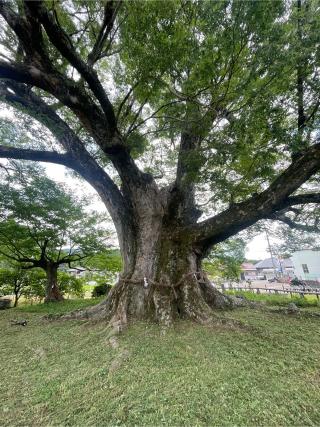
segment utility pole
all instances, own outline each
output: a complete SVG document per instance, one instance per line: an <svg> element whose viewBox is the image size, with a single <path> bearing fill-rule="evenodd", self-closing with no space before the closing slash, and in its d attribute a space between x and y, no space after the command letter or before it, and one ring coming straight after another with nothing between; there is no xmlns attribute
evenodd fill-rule
<svg viewBox="0 0 320 427"><path fill-rule="evenodd" d="M271 257L271 259L274 270L275 277L277 277L278 276L277 271L277 269L275 265L273 254L270 242L269 235L267 228L265 228L266 236L268 244L269 250Z"/></svg>

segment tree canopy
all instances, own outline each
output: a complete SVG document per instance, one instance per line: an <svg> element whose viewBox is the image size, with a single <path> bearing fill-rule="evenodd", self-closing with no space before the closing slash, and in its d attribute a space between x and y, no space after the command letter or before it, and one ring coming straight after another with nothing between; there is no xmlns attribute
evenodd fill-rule
<svg viewBox="0 0 320 427"><path fill-rule="evenodd" d="M117 292L124 293L127 310L136 314L151 301L155 310L172 307L166 314L155 315L167 319L179 304L173 303L176 298L182 300L178 312L194 318L195 299L207 292L196 278L200 275L201 263L213 246L264 219L278 220L295 225L294 216L306 203L313 207L320 202L319 183L320 156L319 127L319 45L320 23L319 6L317 0L223 1L133 1L7 2L0 0L1 27L0 96L3 102L21 112L20 123L30 116L53 135L43 145L33 138L40 126L33 123L29 128L30 145L3 141L0 150L0 157L58 163L74 170L93 186L108 209L116 228L124 264L123 278L139 285L134 287L121 282L109 299L116 307L122 298L112 298ZM146 281L154 284L154 293L141 290ZM171 288L191 286L192 292L181 291L179 296ZM163 293L167 293L167 304L162 305ZM193 294L193 303L185 302ZM142 298L146 303L135 304Z"/></svg>
<svg viewBox="0 0 320 427"><path fill-rule="evenodd" d="M106 248L107 231L101 222L104 218L100 215L91 213L86 210L86 203L70 193L67 189L48 178L41 167L36 169L30 165L21 166L14 164L15 168L6 168L7 173L3 174L0 186L0 254L12 261L19 264L24 269L41 268L49 273L53 268L56 276L57 268L63 264L73 265L87 257L98 253Z"/></svg>
<svg viewBox="0 0 320 427"><path fill-rule="evenodd" d="M78 150L82 147L95 151L102 165L109 161L100 152L105 152L116 168L120 168L107 147L98 142L100 149L97 153L97 133L103 132L105 140L117 128L124 146L146 171L167 182L173 180L179 151L179 139L187 124L197 136L194 147L181 153L186 170L183 179L195 182L212 213L264 190L292 159L317 142L319 95L318 67L319 63L319 18L317 2L297 0L293 2L273 1L261 2L241 1L163 2L151 1L62 3L27 2L23 8L4 2L1 7L3 19L2 41L2 100L35 117L53 132L67 154L11 151L6 143L1 149L2 156L41 156L37 160L54 161L73 167L70 142L63 141L63 126L69 126ZM105 129L95 129L91 120L105 120ZM39 88L23 94L23 84ZM302 177L293 190L311 177ZM48 82L38 78L46 74ZM98 104L94 104L91 93L95 96ZM319 178L313 173L313 182Z"/></svg>
<svg viewBox="0 0 320 427"><path fill-rule="evenodd" d="M65 263L69 264L77 262L104 249L108 233L100 224L103 216L86 211L84 202L50 179L45 176L43 169L36 169L28 166L27 171L19 169L2 178L4 180L0 184L0 229L1 241L0 248L1 254L15 261L19 262L26 268L40 266L42 258L53 263L61 264Z"/></svg>
<svg viewBox="0 0 320 427"><path fill-rule="evenodd" d="M22 269L19 264L7 263L5 266L0 268L0 296L14 295L14 300L13 304L15 308L18 305L19 299L23 296L27 298L38 297L43 298L45 294L45 274L39 270L30 271Z"/></svg>
<svg viewBox="0 0 320 427"><path fill-rule="evenodd" d="M217 278L222 279L237 281L240 279L241 268L241 264L245 261L245 245L243 240L239 238L235 238L233 239L229 239L225 242L216 246L214 250L206 260L204 260L204 269L213 279Z"/></svg>

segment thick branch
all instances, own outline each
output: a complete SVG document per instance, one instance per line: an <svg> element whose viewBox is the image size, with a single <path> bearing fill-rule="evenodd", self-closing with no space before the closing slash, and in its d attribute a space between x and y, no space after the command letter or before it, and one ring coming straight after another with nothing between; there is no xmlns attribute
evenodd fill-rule
<svg viewBox="0 0 320 427"><path fill-rule="evenodd" d="M32 263L32 267L30 268L39 267L40 267L40 261L36 260L32 258L26 257L22 257L18 255L16 256L8 254L5 252L1 250L0 249L0 254L1 254L5 257L11 260L22 263ZM23 268L26 269L26 267Z"/></svg>
<svg viewBox="0 0 320 427"><path fill-rule="evenodd" d="M28 21L24 19L14 12L9 2L7 2L0 0L0 13L6 21L17 36L19 40L19 47L23 49L26 55L28 60L32 58L37 62L41 58L41 62L45 61L48 62L48 58L42 46L43 41L41 32L39 27L30 16L32 22ZM35 52L37 52L38 56L37 58L33 57Z"/></svg>
<svg viewBox="0 0 320 427"><path fill-rule="evenodd" d="M77 254L71 254L62 258L55 263L58 265L65 264L69 264L69 265L73 262L81 261L82 260L87 258L92 255L91 254L87 254L81 255Z"/></svg>
<svg viewBox="0 0 320 427"><path fill-rule="evenodd" d="M194 181L191 176L194 171L194 164L192 161L192 156L199 145L199 137L194 136L193 132L185 131L181 133L181 138L178 159L176 179L171 194L171 198L169 206L169 214L173 215L179 221L184 224L193 223L201 216L201 211L195 207L195 198Z"/></svg>
<svg viewBox="0 0 320 427"><path fill-rule="evenodd" d="M70 44L70 40L66 33L54 20L52 15L48 11L43 2L38 0L39 1L26 1L25 4L35 16L37 16L44 28L51 42L61 54L64 57L69 61L71 65L75 67L82 77L83 77L98 100L106 116L110 130L110 134L114 133L116 129L116 122L113 108L93 68L86 64L77 53L73 46Z"/></svg>
<svg viewBox="0 0 320 427"><path fill-rule="evenodd" d="M103 22L101 26L100 30L95 43L91 52L88 56L88 61L89 65L92 65L99 59L104 46L105 42L113 27L114 22L121 3L120 1L116 2L113 0L107 0L105 4L104 11L104 15Z"/></svg>
<svg viewBox="0 0 320 427"><path fill-rule="evenodd" d="M66 34L54 20L41 2L26 2L26 17L30 20L37 16L45 28L50 40L63 56L68 59L71 65L77 69L86 81L102 107L102 109L92 100L92 96L86 92L85 87L80 83L72 80L55 69L44 50L45 48L42 44L32 40L33 26L27 26L25 17L21 18L0 0L0 11L18 37L28 48L28 64L13 63L0 60L0 78L13 80L40 88L56 97L62 104L71 109L102 150L108 155L118 172L127 190L128 194L132 194L136 186L144 186L151 179L141 172L133 160L121 137L116 130L114 113L111 105L94 70L83 62L75 50ZM6 13L7 8L11 13Z"/></svg>
<svg viewBox="0 0 320 427"><path fill-rule="evenodd" d="M84 126L93 136L102 148L106 145L111 144L112 137L115 132L110 127L104 113L92 100L83 87L66 76L58 72L54 67L47 54L42 37L41 28L32 9L31 1L26 4L26 16L20 16L13 11L9 4L0 0L0 12L9 25L16 34L26 53L26 62L25 64L0 61L0 78L8 78L23 83L34 85L50 93L54 96L64 105L71 109L81 121Z"/></svg>
<svg viewBox="0 0 320 427"><path fill-rule="evenodd" d="M85 148L80 140L73 131L56 113L53 109L49 106L39 97L32 92L28 87L14 82L9 83L0 82L0 97L7 103L17 108L33 117L48 128L53 134L61 145L67 152L66 154L61 154L45 151L25 150L6 147L2 147L1 151L2 157L16 158L56 163L61 164L73 169L86 179L96 190L100 195L110 213L113 218L119 218L120 213L124 215L127 209L126 209L123 198L119 190L105 171L98 165Z"/></svg>
<svg viewBox="0 0 320 427"><path fill-rule="evenodd" d="M291 164L285 171L280 174L267 190L243 202L231 206L225 211L194 226L192 231L194 240L202 247L207 248L235 234L253 224L259 220L267 217L274 212L281 210L291 205L303 203L309 203L318 200L318 195L300 195L288 197L295 191L315 173L320 169L320 142L309 148L294 161Z"/></svg>
<svg viewBox="0 0 320 427"><path fill-rule="evenodd" d="M320 193L303 193L305 194L300 194L288 197L285 203L289 206L304 204L313 203L320 203Z"/></svg>
<svg viewBox="0 0 320 427"><path fill-rule="evenodd" d="M133 223L133 216L131 212L132 207L130 202L126 201L115 184L106 173L89 154L79 139L69 126L56 114L54 110L43 102L41 98L36 95L23 85L11 81L6 83L14 92L8 91L4 82L0 86L0 96L7 103L30 115L50 129L62 146L67 151L68 159L68 163L64 165L70 167L81 175L86 181L90 183L100 196L102 200L105 204L112 218L118 233L120 247L124 254L133 244L135 236L135 227ZM120 155L120 159L126 167L126 162L130 161L125 155L123 159ZM35 154L29 152L29 160L37 160L30 157ZM63 158L59 157L59 160L66 160L66 157ZM51 160L53 160L51 152L50 154ZM8 150L5 155L8 157ZM128 175L131 169L128 168ZM16 150L13 154L17 155ZM42 153L42 162L44 157ZM123 170L125 173L125 166Z"/></svg>
<svg viewBox="0 0 320 427"><path fill-rule="evenodd" d="M24 149L6 146L0 145L0 158L6 158L26 160L45 162L53 163L63 165L70 167L71 162L72 160L68 154L62 154L55 152L46 151L29 149Z"/></svg>
<svg viewBox="0 0 320 427"><path fill-rule="evenodd" d="M6 61L0 60L0 78L4 79L8 79L40 88L56 97L62 104L71 109L91 135L100 143L101 148L105 150L111 141L111 136L109 132L102 112L82 90L70 80L66 78L58 72L48 72L36 66L14 63L10 63Z"/></svg>
<svg viewBox="0 0 320 427"><path fill-rule="evenodd" d="M2 78L24 83L41 88L57 97L65 106L67 106L77 115L81 122L99 145L112 161L120 176L128 189L132 185L143 185L147 178L138 168L130 155L129 151L123 144L122 140L118 137L111 140L103 116L101 116L99 108L80 90L62 76L58 74L49 75L32 66L13 64L0 60L0 78Z"/></svg>

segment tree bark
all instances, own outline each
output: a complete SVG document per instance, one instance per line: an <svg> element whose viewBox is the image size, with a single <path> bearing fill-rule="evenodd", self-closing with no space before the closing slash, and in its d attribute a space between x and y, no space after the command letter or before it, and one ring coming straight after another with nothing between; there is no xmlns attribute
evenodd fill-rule
<svg viewBox="0 0 320 427"><path fill-rule="evenodd" d="M19 296L16 292L15 294L14 303L13 307L17 307L18 305Z"/></svg>
<svg viewBox="0 0 320 427"><path fill-rule="evenodd" d="M213 315L213 308L228 308L232 306L232 301L212 286L205 274L201 269L197 255L190 248L186 249L182 247L183 241L173 243L168 241L162 243L167 246L164 253L160 246L151 257L146 253L144 258L138 258L133 273L129 276L121 276L118 282L110 292L105 301L92 309L76 314L82 317L88 317L98 319L105 319L121 327L136 320L143 320L154 321L166 326L172 325L173 321L181 318L203 323L209 321ZM146 244L140 250L147 249Z"/></svg>
<svg viewBox="0 0 320 427"><path fill-rule="evenodd" d="M136 239L133 245L127 248L127 252L123 253L124 265L124 270L118 282L109 293L106 300L97 306L87 310L76 313L76 317L88 317L98 319L105 319L122 326L135 320L146 320L155 321L167 326L178 318L189 319L201 323L209 321L213 314L212 308L229 308L232 304L231 298L223 295L216 289L212 285L201 268L201 259L203 255L193 243L183 227L178 225L175 216L169 217L166 209L155 206L151 207L151 200L140 200L140 205L145 207L134 220L136 227ZM130 263L130 269L125 263Z"/></svg>
<svg viewBox="0 0 320 427"><path fill-rule="evenodd" d="M18 279L16 279L14 285L14 302L13 307L17 307L19 298L20 297L19 292L20 294L20 288Z"/></svg>
<svg viewBox="0 0 320 427"><path fill-rule="evenodd" d="M59 289L57 279L57 271L58 267L56 264L48 263L45 270L46 272L47 280L46 293L44 302L46 303L51 302L56 302L61 301L64 299Z"/></svg>

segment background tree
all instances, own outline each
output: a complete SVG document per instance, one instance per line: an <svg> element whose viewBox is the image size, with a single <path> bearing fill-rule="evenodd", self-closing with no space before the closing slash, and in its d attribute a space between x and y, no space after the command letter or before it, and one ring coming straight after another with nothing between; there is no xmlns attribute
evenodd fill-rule
<svg viewBox="0 0 320 427"><path fill-rule="evenodd" d="M237 238L233 239L230 239L223 243L217 245L207 258L204 260L203 265L204 270L213 278L219 278L233 281L237 281L240 279L241 265L245 260L245 244L243 240L244 239Z"/></svg>
<svg viewBox="0 0 320 427"><path fill-rule="evenodd" d="M0 269L0 296L14 295L14 302L13 306L16 307L21 297L28 299L36 298L41 301L45 298L46 294L47 280L45 272L40 269L28 270L24 269L18 264L12 264ZM59 291L64 295L65 294L74 295L81 298L84 296L84 283L83 279L75 277L65 272L58 272Z"/></svg>
<svg viewBox="0 0 320 427"><path fill-rule="evenodd" d="M43 298L45 293L45 280L46 278L44 273L40 271L29 271L21 268L21 266L16 264L12 264L0 269L0 296L14 295L14 307L18 306L19 299L23 296L27 298L36 297Z"/></svg>
<svg viewBox="0 0 320 427"><path fill-rule="evenodd" d="M57 274L59 266L65 264L70 265L76 263L104 248L107 232L100 224L101 216L87 212L85 203L74 196L63 187L46 177L43 170L28 167L24 170L20 168L12 171L3 177L5 181L0 184L0 253L12 261L19 263L23 269L41 268L46 272L47 282L45 302L62 300L63 297L58 285L58 278Z"/></svg>
<svg viewBox="0 0 320 427"><path fill-rule="evenodd" d="M291 256L295 252L301 250L320 250L320 244L319 233L312 233L285 227L277 228L277 237L281 239L281 243L274 245L276 253L280 255L283 259Z"/></svg>
<svg viewBox="0 0 320 427"><path fill-rule="evenodd" d="M152 318L168 323L177 315L201 321L209 318L212 307L229 301L202 281L201 262L215 245L263 219L280 215L289 207L319 202L320 143L317 128L319 120L319 17L317 1L232 1L214 2L156 1L56 2L28 1L9 3L0 0L2 58L0 62L1 100L33 118L51 131L56 144L17 147L9 142L0 147L0 157L25 159L63 164L77 172L95 188L108 209L116 228L124 266L119 284L112 289L105 303L90 311L91 315L127 322L131 318Z"/></svg>
<svg viewBox="0 0 320 427"><path fill-rule="evenodd" d="M75 296L79 298L83 298L85 292L84 287L85 281L84 279L80 277L76 277L63 271L58 271L57 280L59 284L59 289L62 294L70 294Z"/></svg>
<svg viewBox="0 0 320 427"><path fill-rule="evenodd" d="M121 272L123 265L120 252L118 249L113 248L109 248L105 250L92 256L87 258L82 261L81 265L88 269L86 276L86 278L99 284L105 283L109 285L112 285Z"/></svg>

